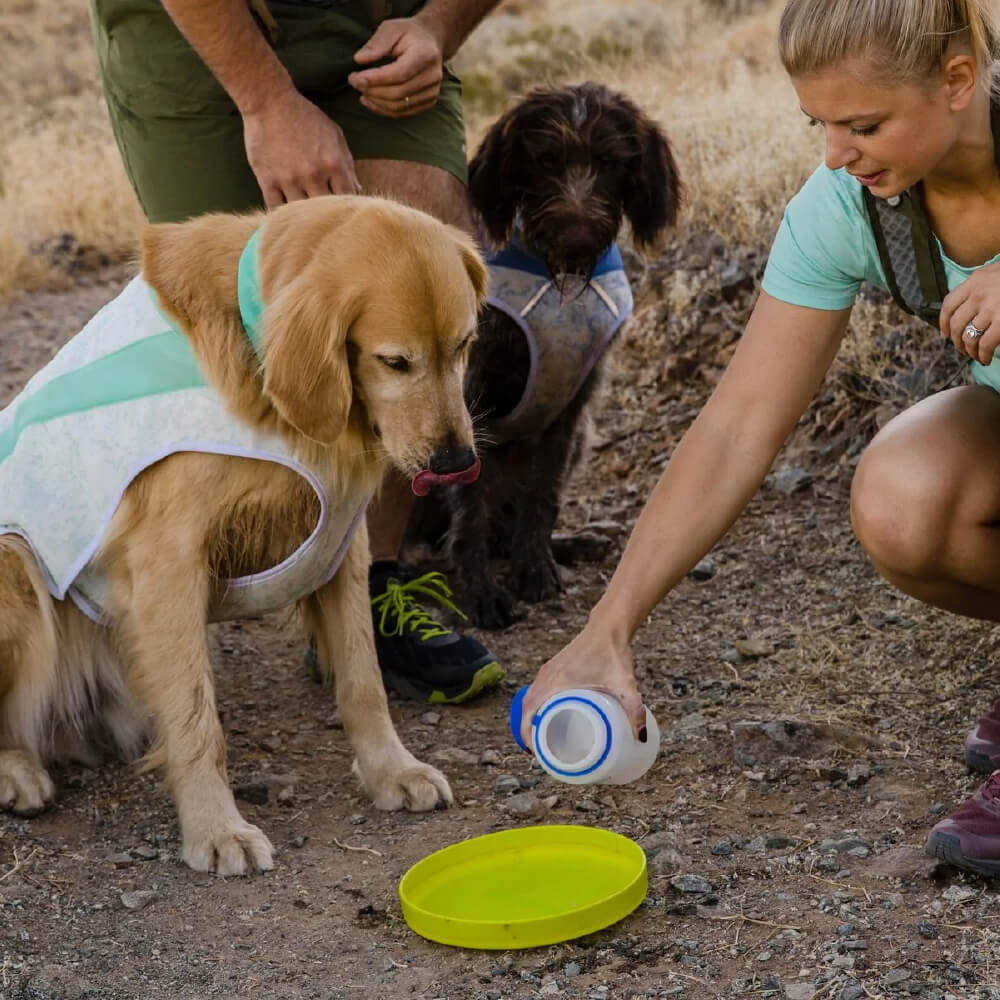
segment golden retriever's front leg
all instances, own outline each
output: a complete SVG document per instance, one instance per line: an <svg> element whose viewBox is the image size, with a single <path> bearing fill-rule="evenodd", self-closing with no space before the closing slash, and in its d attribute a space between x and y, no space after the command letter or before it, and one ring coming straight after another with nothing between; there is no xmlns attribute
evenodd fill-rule
<svg viewBox="0 0 1000 1000"><path fill-rule="evenodd" d="M149 766L163 766L178 809L182 835L182 860L195 870L234 875L273 868L271 844L261 830L245 821L238 811L226 775L224 735L217 714L206 632L207 580L195 553L163 552L162 548L145 553L129 552L133 566L130 591L118 614L129 649L129 684L150 712L155 726L155 743L147 758Z"/></svg>
<svg viewBox="0 0 1000 1000"><path fill-rule="evenodd" d="M358 529L340 569L332 581L302 602L306 623L317 641L320 667L325 678L334 675L336 699L346 734L357 756L353 770L377 808L389 810L404 808L420 812L453 803L453 795L445 777L436 769L420 762L403 746L392 723L375 653L368 585L368 534L363 524Z"/></svg>

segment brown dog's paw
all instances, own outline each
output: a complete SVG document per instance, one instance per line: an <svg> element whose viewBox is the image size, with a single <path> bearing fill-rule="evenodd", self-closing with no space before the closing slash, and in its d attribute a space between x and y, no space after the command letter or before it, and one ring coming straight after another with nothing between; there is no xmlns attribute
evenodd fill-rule
<svg viewBox="0 0 1000 1000"><path fill-rule="evenodd" d="M508 582L516 595L525 601L536 603L555 597L563 590L558 568L551 552L547 551L536 559L529 562L520 562L511 564Z"/></svg>
<svg viewBox="0 0 1000 1000"><path fill-rule="evenodd" d="M55 787L47 772L35 755L26 751L10 750L0 752L0 807L23 816L34 816L51 805L55 798Z"/></svg>
<svg viewBox="0 0 1000 1000"><path fill-rule="evenodd" d="M236 821L228 823L220 819L214 821L207 817L202 829L195 831L185 831L182 853L182 860L194 870L213 872L221 876L240 876L269 870L274 867L272 845L264 833L257 827L245 822L237 815Z"/></svg>
<svg viewBox="0 0 1000 1000"><path fill-rule="evenodd" d="M406 753L407 760L396 766L382 766L370 771L355 760L352 770L377 808L389 811L404 809L411 811L425 811L450 806L455 801L447 779L437 770Z"/></svg>
<svg viewBox="0 0 1000 1000"><path fill-rule="evenodd" d="M501 629L509 627L518 619L515 600L505 588L495 583L477 588L461 587L459 591L464 609L470 621L478 627L489 629Z"/></svg>

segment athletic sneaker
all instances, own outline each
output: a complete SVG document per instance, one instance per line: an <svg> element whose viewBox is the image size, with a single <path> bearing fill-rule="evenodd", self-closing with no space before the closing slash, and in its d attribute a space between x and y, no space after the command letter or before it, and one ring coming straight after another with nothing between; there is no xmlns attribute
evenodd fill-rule
<svg viewBox="0 0 1000 1000"><path fill-rule="evenodd" d="M968 734L965 743L965 760L969 769L980 773L989 774L1000 767L1000 697L993 703L988 713L979 719L976 728Z"/></svg>
<svg viewBox="0 0 1000 1000"><path fill-rule="evenodd" d="M419 602L428 599L465 618L452 599L453 595L443 574L434 571L411 579L395 562L375 562L370 569L369 581L376 651L385 686L406 698L438 704L463 702L498 684L505 675L493 653L472 637L455 632L435 620ZM315 644L311 641L305 662L311 674L318 679Z"/></svg>
<svg viewBox="0 0 1000 1000"><path fill-rule="evenodd" d="M1000 770L996 770L971 798L963 804L949 817L935 825L930 832L925 850L928 855L948 862L956 867L987 877L1000 875Z"/></svg>

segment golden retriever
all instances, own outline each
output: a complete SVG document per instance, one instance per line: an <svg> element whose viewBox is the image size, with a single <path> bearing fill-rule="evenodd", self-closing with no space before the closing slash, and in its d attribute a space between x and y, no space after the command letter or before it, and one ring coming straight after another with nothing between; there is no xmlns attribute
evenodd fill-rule
<svg viewBox="0 0 1000 1000"><path fill-rule="evenodd" d="M331 196L286 205L269 214L203 216L184 223L149 226L143 236L141 275L121 295L143 293L194 360L207 394L262 451L173 445L125 483L91 547L89 563L72 581L54 579L9 495L24 485L2 472L17 450L79 415L10 418L15 406L0 412L0 805L22 815L33 815L54 801L47 760L90 757L104 740L131 757L145 749L144 766L162 766L179 811L183 860L193 868L231 875L272 868L272 846L263 832L242 819L227 781L224 737L217 713L206 631L207 622L297 599L306 625L316 638L322 670L332 680L359 780L378 808L427 810L453 801L446 778L408 753L392 726L374 650L367 583L368 549L363 509L389 463L414 479L469 480L479 468L462 387L468 349L486 286L485 268L471 239L425 214L379 198ZM292 565L325 525L340 520L340 566L328 581L305 573L291 597L268 592L275 569ZM258 266L259 329L244 327L241 259L257 229ZM100 391L118 392L119 402L85 410L89 436L120 440L103 422L128 403L128 381L103 378ZM74 516L84 482L68 490L65 472L49 486L57 521ZM59 362L61 352L19 398L44 395L46 372ZM242 596L247 579L263 583L263 607ZM114 351L108 363L119 364L128 352ZM283 447L285 459L265 458Z"/></svg>

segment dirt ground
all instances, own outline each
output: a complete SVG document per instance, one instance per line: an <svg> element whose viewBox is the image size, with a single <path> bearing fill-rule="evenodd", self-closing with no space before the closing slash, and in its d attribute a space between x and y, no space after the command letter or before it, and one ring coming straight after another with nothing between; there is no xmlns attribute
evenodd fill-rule
<svg viewBox="0 0 1000 1000"><path fill-rule="evenodd" d="M831 378L749 510L708 559L653 615L634 643L643 690L663 732L660 758L646 778L624 788L580 788L554 783L511 744L506 719L510 696L582 623L611 571L627 530L684 428L708 393L749 305L757 260L709 242L694 241L647 269L634 266L639 306L598 421L596 447L567 492L561 528L596 532L613 541L602 564L567 567L562 598L530 609L514 628L486 636L508 671L502 689L466 706L435 709L393 699L392 714L407 746L448 773L459 804L431 815L379 814L359 793L333 703L302 670L303 639L278 618L213 628L213 646L231 773L245 817L267 831L277 850L277 867L265 876L226 880L192 872L180 864L177 820L161 783L122 764L58 770L59 802L37 819L0 818L0 996L14 1000L209 998L489 1000L552 996L606 1000L633 997L1000 998L1000 900L996 885L938 865L921 854L927 829L976 788L960 757L964 733L1000 689L995 674L995 630L921 607L880 582L849 532L849 474L867 431L899 403L866 395L866 383L842 371ZM630 918L589 938L526 952L469 952L426 942L402 920L396 885L409 866L432 850L481 833L538 822L593 824L637 839L649 856L649 897ZM83 266L59 290L31 293L0 307L0 404L122 284L122 270ZM916 360L907 386L936 363ZM911 326L891 335L928 337Z"/></svg>

